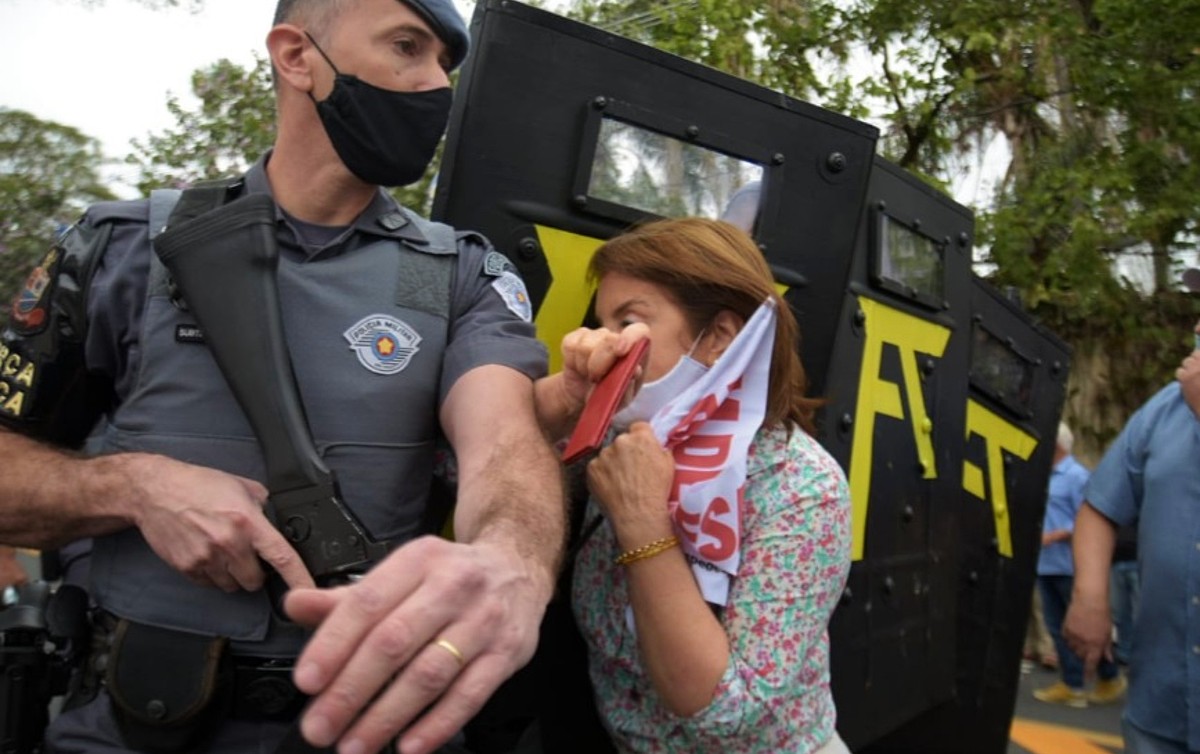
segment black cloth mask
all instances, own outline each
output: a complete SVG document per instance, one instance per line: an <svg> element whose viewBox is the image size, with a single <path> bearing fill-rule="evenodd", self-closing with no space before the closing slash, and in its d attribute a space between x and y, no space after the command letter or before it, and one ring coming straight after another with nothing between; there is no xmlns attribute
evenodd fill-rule
<svg viewBox="0 0 1200 754"><path fill-rule="evenodd" d="M421 178L432 160L439 142L446 128L452 101L452 90L448 87L422 92L401 92L376 87L354 76L341 73L312 37L307 36L335 73L334 86L329 96L319 102L309 93L333 147L348 169L362 181L379 186L399 186L413 184Z"/></svg>

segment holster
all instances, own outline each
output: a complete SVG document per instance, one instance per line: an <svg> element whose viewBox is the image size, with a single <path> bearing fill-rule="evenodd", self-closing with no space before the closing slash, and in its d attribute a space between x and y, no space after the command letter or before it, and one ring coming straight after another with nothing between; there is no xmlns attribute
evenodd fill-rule
<svg viewBox="0 0 1200 754"><path fill-rule="evenodd" d="M232 696L232 664L227 651L227 639L179 632L120 619L117 624L108 664L106 681L113 704L113 712L126 744L131 748L153 754L181 754L202 749L228 715Z"/></svg>

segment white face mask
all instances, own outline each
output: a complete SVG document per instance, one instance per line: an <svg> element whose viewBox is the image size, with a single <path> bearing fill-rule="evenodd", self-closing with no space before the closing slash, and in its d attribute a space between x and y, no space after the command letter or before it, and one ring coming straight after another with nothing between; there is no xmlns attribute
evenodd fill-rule
<svg viewBox="0 0 1200 754"><path fill-rule="evenodd" d="M612 426L620 431L626 430L633 422L648 421L668 405L707 372L709 368L692 357L692 353L700 341L699 335L687 353L683 355L673 368L659 379L643 384L629 405L617 412L614 416Z"/></svg>

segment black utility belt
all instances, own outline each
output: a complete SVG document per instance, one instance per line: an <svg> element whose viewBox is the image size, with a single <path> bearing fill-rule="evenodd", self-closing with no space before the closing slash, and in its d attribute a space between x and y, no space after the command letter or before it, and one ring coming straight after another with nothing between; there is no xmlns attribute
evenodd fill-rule
<svg viewBox="0 0 1200 754"><path fill-rule="evenodd" d="M308 697L297 689L291 677L295 666L295 658L264 658L233 655L233 670L234 690L231 717L243 720L260 720L291 721L298 717Z"/></svg>
<svg viewBox="0 0 1200 754"><path fill-rule="evenodd" d="M223 720L290 722L296 718L308 699L292 684L293 659L234 656L229 650L228 638L194 634L118 619L113 631L105 677L115 716L128 746L147 752L183 752L202 749Z"/></svg>

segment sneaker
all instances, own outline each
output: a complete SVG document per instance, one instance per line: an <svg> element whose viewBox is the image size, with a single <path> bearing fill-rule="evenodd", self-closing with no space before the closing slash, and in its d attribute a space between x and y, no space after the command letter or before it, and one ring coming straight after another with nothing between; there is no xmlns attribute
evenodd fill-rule
<svg viewBox="0 0 1200 754"><path fill-rule="evenodd" d="M1088 701L1097 704L1109 704L1121 700L1125 695L1127 688L1127 680L1123 675L1119 674L1111 679L1099 679L1093 691L1087 695Z"/></svg>
<svg viewBox="0 0 1200 754"><path fill-rule="evenodd" d="M1075 708L1086 708L1088 703L1088 697L1082 689L1074 689L1068 686L1061 680L1051 686L1033 691L1033 696L1040 701L1050 703L1063 705Z"/></svg>

